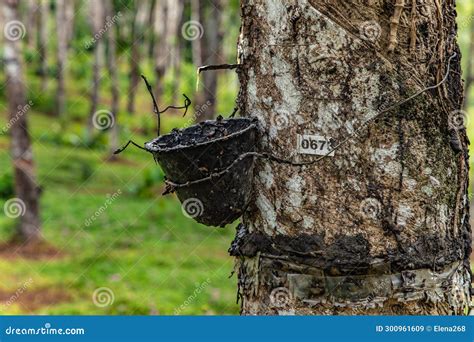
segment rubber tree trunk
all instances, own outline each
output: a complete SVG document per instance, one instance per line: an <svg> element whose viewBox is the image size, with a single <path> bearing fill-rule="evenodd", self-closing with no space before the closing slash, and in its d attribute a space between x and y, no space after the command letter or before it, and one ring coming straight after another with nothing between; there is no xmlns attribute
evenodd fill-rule
<svg viewBox="0 0 474 342"><path fill-rule="evenodd" d="M105 52L104 39L106 38L101 35L101 31L105 25L104 4L100 1L92 1L89 3L90 7L90 14L93 36L97 37L94 42L94 55L92 79L92 85L90 97L91 106L90 109L88 123L88 139L92 139L92 133L94 129L94 115L98 109L100 97L100 89L101 71Z"/></svg>
<svg viewBox="0 0 474 342"><path fill-rule="evenodd" d="M201 56L200 59L203 65L217 64L221 62L219 56L221 52L220 26L222 14L221 15L222 7L221 0L213 0L211 1L201 1L200 6L200 14L201 22L204 26L204 33L202 39L199 39ZM198 122L213 119L216 115L216 97L218 77L218 72L214 71L208 71L201 74L200 86L200 90L197 95L196 112L200 114L195 116Z"/></svg>
<svg viewBox="0 0 474 342"><path fill-rule="evenodd" d="M182 25L180 25L182 20L184 7L184 0L167 0L167 13L166 36L166 45L168 49L169 57L169 62L173 72L172 91L172 96L171 103L176 103L176 99L182 94L179 89L179 85L181 74L181 49L180 42L182 41L181 36L181 29Z"/></svg>
<svg viewBox="0 0 474 342"><path fill-rule="evenodd" d="M130 79L128 96L127 111L132 115L135 111L135 101L136 93L140 80L140 63L142 56L142 45L145 32L145 27L149 14L151 2L143 0L136 4L136 13L133 20L131 35L131 44L130 67L129 79Z"/></svg>
<svg viewBox="0 0 474 342"><path fill-rule="evenodd" d="M56 102L56 115L60 117L64 116L66 102L65 93L65 75L67 58L68 34L68 30L64 28L67 27L67 0L58 0L56 4L56 20L57 42L57 79Z"/></svg>
<svg viewBox="0 0 474 342"><path fill-rule="evenodd" d="M163 85L164 77L169 66L169 49L166 42L167 30L167 23L168 9L166 0L159 0L155 6L155 15L154 30L156 38L154 57L154 68L156 80L155 91L155 95L159 106L163 93Z"/></svg>
<svg viewBox="0 0 474 342"><path fill-rule="evenodd" d="M244 216L231 252L239 262L239 292L242 314L464 314L469 304L471 278L469 260L471 242L468 212L468 161L466 132L458 115L462 100L459 53L455 38L456 34L454 1L416 3L386 0L368 2L340 0L328 2L321 0L278 1L274 0L242 0L241 5L242 24L239 48L241 90L239 98L240 110L246 116L257 118L262 129L259 149L293 161L314 161L317 157L305 153L317 153L323 144L341 145L333 154L309 166L295 166L262 159L257 159L254 181L255 197ZM364 125L381 111L431 85L441 82L447 70L448 60L455 52L448 79L442 86L422 94ZM297 149L298 135L321 135L314 147ZM411 23L398 25L400 16Z"/></svg>
<svg viewBox="0 0 474 342"><path fill-rule="evenodd" d="M40 5L38 13L39 18L38 19L38 49L40 64L41 87L41 91L43 92L47 91L48 69L48 30L49 5L49 1L45 0L40 0Z"/></svg>
<svg viewBox="0 0 474 342"><path fill-rule="evenodd" d="M21 40L12 40L4 38L4 63L6 78L7 97L9 102L10 119L8 124L11 136L11 152L14 171L15 193L16 198L10 202L10 207L6 209L19 218L17 237L23 242L33 243L41 239L41 232L39 212L39 204L40 190L36 182L35 169L26 115L32 104L26 100L25 86L23 80L21 54ZM3 1L3 10L5 22L18 20L18 5L19 1L15 0Z"/></svg>
<svg viewBox="0 0 474 342"><path fill-rule="evenodd" d="M110 129L109 147L110 155L110 159L114 159L116 155L112 153L118 149L119 139L118 121L117 119L119 108L119 83L117 66L116 37L116 27L111 27L107 33L107 41L108 45L107 58L107 66L110 77L112 100L111 106L112 122L114 123ZM105 2L106 14L107 17L112 18L115 14L113 3L113 0L108 0Z"/></svg>

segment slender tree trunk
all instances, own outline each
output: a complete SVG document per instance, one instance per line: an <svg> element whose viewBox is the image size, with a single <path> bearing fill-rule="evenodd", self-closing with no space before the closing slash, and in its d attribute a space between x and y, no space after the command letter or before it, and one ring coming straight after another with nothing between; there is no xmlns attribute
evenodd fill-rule
<svg viewBox="0 0 474 342"><path fill-rule="evenodd" d="M217 64L221 62L219 56L221 48L221 41L219 31L220 31L221 11L221 0L210 0L205 7L202 3L201 6L200 14L204 27L204 34L200 41L201 45L201 61L204 65ZM218 76L218 72L214 71L208 71L201 74L200 93L198 93L196 107L201 115L196 116L197 121L203 121L213 119L216 115L216 97Z"/></svg>
<svg viewBox="0 0 474 342"><path fill-rule="evenodd" d="M471 89L474 82L474 19L471 18L470 34L470 38L469 53L467 57L468 62L466 72L467 78L466 76L465 91L465 99L463 107L464 110L467 110L469 106L470 100ZM474 14L473 17L474 18Z"/></svg>
<svg viewBox="0 0 474 342"><path fill-rule="evenodd" d="M202 24L203 18L201 18L203 11L203 1L199 0L191 0L191 20L198 23ZM202 65L201 39L193 39L192 42L192 50L193 64L197 67L203 66Z"/></svg>
<svg viewBox="0 0 474 342"><path fill-rule="evenodd" d="M151 0L147 26L148 40L147 38L148 43L147 50L147 55L150 60L153 61L154 55L155 46L156 42L156 38L155 34L154 29L151 29L154 27L156 11L155 9L157 5L157 1L161 1L159 0Z"/></svg>
<svg viewBox="0 0 474 342"><path fill-rule="evenodd" d="M259 119L261 131L260 149L296 162L313 161L312 165L298 166L257 158L254 181L255 197L244 216L238 235L230 251L239 258L239 294L243 314L437 314L464 314L470 302L471 275L469 261L471 242L468 209L468 158L466 133L456 116L461 106L463 89L460 77L460 59L456 36L454 1L426 2L413 8L416 19L413 25L397 25L400 17L411 18L412 5L402 7L403 1L382 0L378 1L316 0L279 1L275 0L243 0L241 4L242 22L239 51L241 89L239 99L241 114ZM455 53L448 78L442 86L426 92L384 114L378 114L384 109L442 80L448 68L448 58ZM340 147L333 154L320 160L308 153L323 154L327 144ZM305 144L303 135L314 135L312 144ZM415 49L409 49L414 39Z"/></svg>
<svg viewBox="0 0 474 342"><path fill-rule="evenodd" d="M56 19L57 41L57 81L56 104L56 116L63 117L65 110L66 99L65 96L65 76L67 57L67 51L68 41L67 43L68 30L64 28L67 26L67 3L66 5L67 0L57 0L56 7Z"/></svg>
<svg viewBox="0 0 474 342"><path fill-rule="evenodd" d="M147 22L147 17L149 14L150 6L150 2L144 0L137 3L136 15L133 21L133 25L131 33L132 39L130 62L130 72L129 79L130 77L127 111L132 115L135 111L135 101L136 93L140 80L140 67L142 44L145 31L145 25Z"/></svg>
<svg viewBox="0 0 474 342"><path fill-rule="evenodd" d="M93 124L94 114L97 112L99 104L101 72L104 54L104 45L103 36L99 35L104 26L104 12L103 3L100 1L90 1L90 11L92 27L94 37L99 37L95 39L94 50L93 75L91 97L91 104L88 123L88 139L91 139L94 127Z"/></svg>
<svg viewBox="0 0 474 342"><path fill-rule="evenodd" d="M49 0L40 0L39 8L38 29L38 50L40 62L41 89L42 93L43 92L47 91L48 71L48 62L47 58L48 48L47 44L48 40L48 26L49 4Z"/></svg>
<svg viewBox="0 0 474 342"><path fill-rule="evenodd" d="M183 14L184 4L184 0L168 0L167 11L167 30L166 43L169 49L170 57L170 65L173 71L172 94L171 102L175 103L177 98L180 93L179 88L181 61L181 48L180 44L181 40L181 23Z"/></svg>
<svg viewBox="0 0 474 342"><path fill-rule="evenodd" d="M15 201L16 208L11 207L12 212L20 214L20 220L17 235L24 242L38 242L41 238L41 232L39 212L39 203L40 191L35 179L35 169L28 128L26 114L32 104L27 103L22 71L21 50L21 41L10 40L6 38L4 44L4 57L7 91L10 115L11 151L13 161L16 198L20 200L20 202ZM18 0L9 0L3 2L3 10L6 23L18 19Z"/></svg>
<svg viewBox="0 0 474 342"><path fill-rule="evenodd" d="M114 123L110 130L109 148L110 154L110 159L114 159L116 155L112 153L118 149L119 139L119 133L117 117L119 109L119 82L117 69L116 52L116 27L111 27L108 31L108 52L108 61L107 66L110 77L112 100L111 106L112 120ZM111 19L115 14L113 4L113 0L107 0L106 5L106 13Z"/></svg>
<svg viewBox="0 0 474 342"><path fill-rule="evenodd" d="M32 50L34 49L35 39L36 35L36 31L38 16L39 4L37 0L28 0L27 3L27 25L28 23L27 33L26 37L27 37L28 48Z"/></svg>
<svg viewBox="0 0 474 342"><path fill-rule="evenodd" d="M163 80L169 65L169 48L166 41L167 31L168 30L167 23L168 11L167 0L158 0L155 9L155 22L154 29L156 38L155 51L155 61L154 65L156 81L155 90L155 95L159 104L162 98L163 92Z"/></svg>

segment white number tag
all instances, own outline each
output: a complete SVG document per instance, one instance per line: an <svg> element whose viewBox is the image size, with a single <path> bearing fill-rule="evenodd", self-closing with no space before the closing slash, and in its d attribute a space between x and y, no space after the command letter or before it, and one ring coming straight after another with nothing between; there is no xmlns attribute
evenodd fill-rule
<svg viewBox="0 0 474 342"><path fill-rule="evenodd" d="M323 155L334 156L334 151L329 154L328 153L334 148L331 144L331 139L322 136L316 135L303 135L297 134L297 149L299 154Z"/></svg>

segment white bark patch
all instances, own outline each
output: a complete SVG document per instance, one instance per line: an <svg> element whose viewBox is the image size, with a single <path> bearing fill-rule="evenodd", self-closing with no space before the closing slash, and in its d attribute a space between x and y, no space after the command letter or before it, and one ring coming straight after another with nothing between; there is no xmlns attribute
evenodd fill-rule
<svg viewBox="0 0 474 342"><path fill-rule="evenodd" d="M291 125L289 120L295 120L295 122L303 122L303 118L297 118L300 109L301 95L300 91L295 86L293 82L293 76L291 73L291 66L281 58L276 56L271 59L273 71L275 75L275 83L281 95L282 101L275 106L275 116L279 116L277 124L272 125L270 128L269 134L271 138L275 138L278 130L287 129Z"/></svg>
<svg viewBox="0 0 474 342"><path fill-rule="evenodd" d="M378 170L386 173L394 177L398 177L401 171L401 164L397 161L399 144L395 142L391 147L387 148L376 148L371 157L371 160L376 163Z"/></svg>
<svg viewBox="0 0 474 342"><path fill-rule="evenodd" d="M286 187L289 191L288 196L288 200L292 207L299 208L302 206L303 198L303 188L305 184L305 182L303 178L298 175L293 175L286 183Z"/></svg>
<svg viewBox="0 0 474 342"><path fill-rule="evenodd" d="M378 98L380 85L379 82L379 74L364 68L355 68L352 72L355 74L351 81L351 87L357 90L352 93L352 104L353 110L359 113L364 113L364 122L376 116L377 114L377 110L374 101Z"/></svg>
<svg viewBox="0 0 474 342"><path fill-rule="evenodd" d="M263 220L267 223L263 226L266 233L270 235L274 235L274 231L277 227L277 215L275 209L269 199L264 196L263 194L259 194L256 200L256 204L259 209Z"/></svg>
<svg viewBox="0 0 474 342"><path fill-rule="evenodd" d="M404 203L400 203L398 207L397 214L397 225L402 227L406 226L410 218L414 216L410 205Z"/></svg>
<svg viewBox="0 0 474 342"><path fill-rule="evenodd" d="M270 164L269 163L265 163L264 170L259 172L259 175L261 183L268 189L269 189L272 187L273 183L273 177L272 168Z"/></svg>
<svg viewBox="0 0 474 342"><path fill-rule="evenodd" d="M281 1L267 0L266 3L266 16L268 24L273 28L273 30L279 33L271 36L270 44L278 44L277 38L281 37L284 32L287 31L287 23L288 21L286 7L285 3Z"/></svg>

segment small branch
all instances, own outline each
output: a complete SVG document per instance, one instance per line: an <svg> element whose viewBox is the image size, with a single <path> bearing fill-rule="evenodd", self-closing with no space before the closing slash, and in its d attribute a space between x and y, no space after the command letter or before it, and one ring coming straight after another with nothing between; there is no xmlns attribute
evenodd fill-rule
<svg viewBox="0 0 474 342"><path fill-rule="evenodd" d="M183 115L183 117L185 116L188 110L188 109L192 102L191 101L184 93L183 95L185 99L184 104L184 105L180 107L174 106L170 106L166 107L163 111L160 111L160 114L165 112L169 109L185 109L185 111Z"/></svg>
<svg viewBox="0 0 474 342"><path fill-rule="evenodd" d="M217 65L210 65L202 66L197 69L197 73L196 90L197 91L199 87L200 75L201 71L220 70L230 70L235 69L241 66L241 64L219 64Z"/></svg>
<svg viewBox="0 0 474 342"><path fill-rule="evenodd" d="M153 108L154 112L157 116L157 135L159 138L160 134L160 124L161 126L160 117L160 112L154 95L151 86L144 75L141 75L151 96L153 101Z"/></svg>
<svg viewBox="0 0 474 342"><path fill-rule="evenodd" d="M406 0L396 0L395 9L394 13L390 21L390 25L389 44L388 51L390 52L394 51L395 48L398 42L397 38L398 32L398 28L400 20L401 15L404 7L405 1Z"/></svg>
<svg viewBox="0 0 474 342"><path fill-rule="evenodd" d="M151 152L146 149L147 148L142 147L131 140L130 140L121 148L116 150L113 154L120 154L122 152L131 144L139 148L148 152Z"/></svg>

